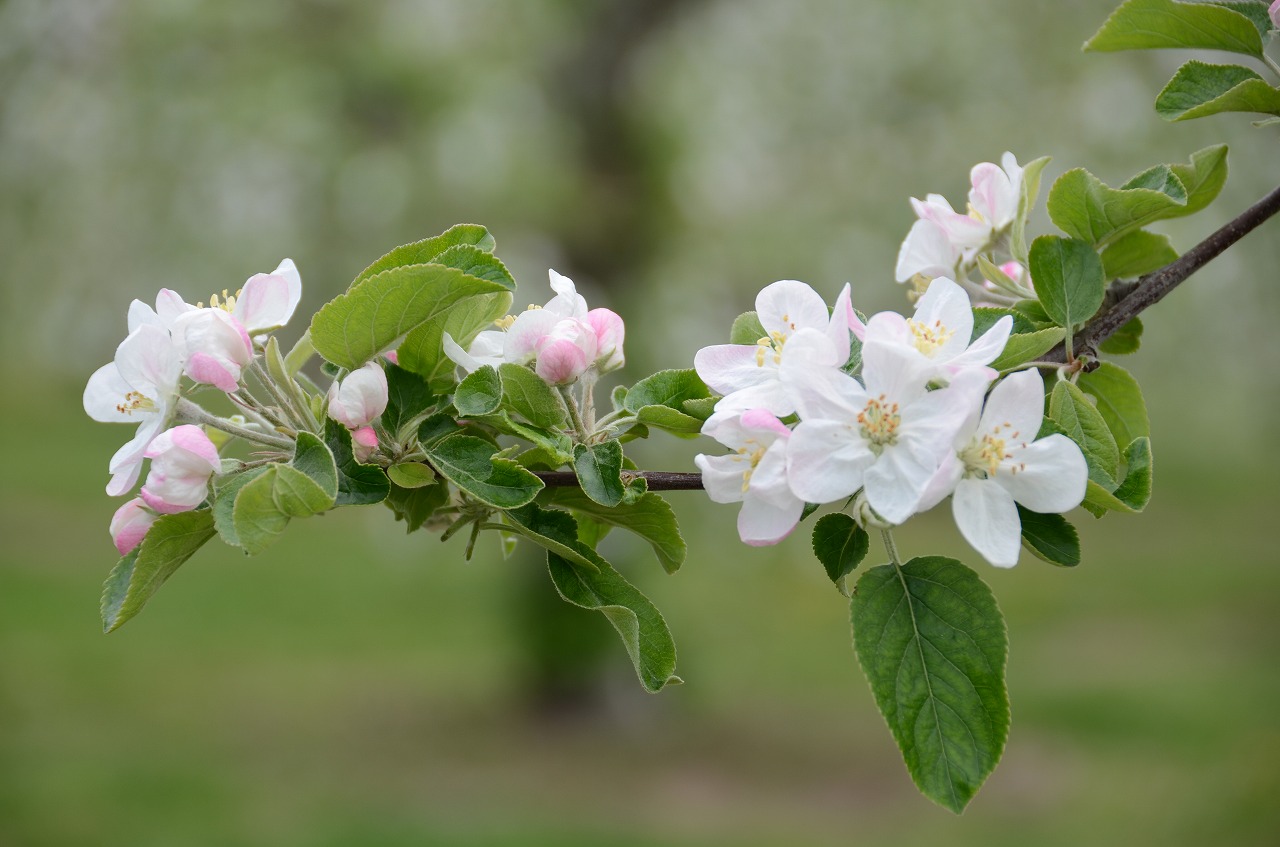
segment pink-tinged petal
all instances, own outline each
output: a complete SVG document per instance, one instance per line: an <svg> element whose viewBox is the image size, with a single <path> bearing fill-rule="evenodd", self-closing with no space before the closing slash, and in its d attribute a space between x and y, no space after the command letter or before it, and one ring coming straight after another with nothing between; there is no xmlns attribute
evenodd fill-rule
<svg viewBox="0 0 1280 847"><path fill-rule="evenodd" d="M804 502L796 498L784 508L760 499L749 498L744 501L739 514L737 524L740 537L743 542L751 546L766 546L778 543L790 534L798 523L803 511Z"/></svg>
<svg viewBox="0 0 1280 847"><path fill-rule="evenodd" d="M141 499L135 498L122 505L114 514L110 522L109 531L117 550L121 556L127 555L141 543L147 532L158 518L158 516L146 510Z"/></svg>
<svg viewBox="0 0 1280 847"><path fill-rule="evenodd" d="M848 360L851 348L850 331L860 340L865 336L865 327L857 315L851 304L851 286L847 282L837 297L827 329L827 334L836 353L838 364L842 365Z"/></svg>
<svg viewBox="0 0 1280 847"><path fill-rule="evenodd" d="M696 455L694 460L696 465L702 473L703 486L707 495L713 502L722 503L740 502L746 490L743 474L751 468L749 458L742 454L735 453L721 456Z"/></svg>
<svg viewBox="0 0 1280 847"><path fill-rule="evenodd" d="M108 470L113 475L106 488L106 493L110 496L121 496L133 488L139 478L145 450L164 423L159 417L152 415L142 422L132 439L116 451L109 462Z"/></svg>
<svg viewBox="0 0 1280 847"><path fill-rule="evenodd" d="M554 385L568 384L577 380L590 366L591 361L582 347L567 339L558 339L540 345L534 371L545 381Z"/></svg>
<svg viewBox="0 0 1280 847"><path fill-rule="evenodd" d="M272 272L273 276L281 277L285 279L288 285L290 305L288 311L290 316L300 301L302 293L302 283L295 263L289 258L284 258Z"/></svg>
<svg viewBox="0 0 1280 847"><path fill-rule="evenodd" d="M834 368L794 368L788 367L780 371L784 385L788 388L795 401L796 409L803 420L822 419L842 421L852 421L864 408L868 399L865 389L856 379Z"/></svg>
<svg viewBox="0 0 1280 847"><path fill-rule="evenodd" d="M940 465L923 492L919 501L916 506L917 513L925 513L937 505L948 496L952 494L963 475L963 464L953 450L944 456Z"/></svg>
<svg viewBox="0 0 1280 847"><path fill-rule="evenodd" d="M549 278L551 287L556 295L542 308L558 318L583 318L587 313L587 305L585 299L577 293L574 284L571 279L560 274L553 270L549 270Z"/></svg>
<svg viewBox="0 0 1280 847"><path fill-rule="evenodd" d="M126 395L133 391L133 387L121 377L115 363L111 362L101 367L92 374L87 384L82 398L85 411L93 420L110 423L139 421L138 414L128 412Z"/></svg>
<svg viewBox="0 0 1280 847"><path fill-rule="evenodd" d="M381 416L387 405L389 392L385 371L377 362L370 362L331 385L328 394L328 416L352 430L366 426Z"/></svg>
<svg viewBox="0 0 1280 847"><path fill-rule="evenodd" d="M899 282L907 282L917 275L935 277L953 274L960 255L959 249L954 246L943 229L931 221L918 219L912 226L900 248L895 269L895 279Z"/></svg>
<svg viewBox="0 0 1280 847"><path fill-rule="evenodd" d="M181 373L182 363L181 356L168 332L155 325L142 325L128 336L117 348L115 362L120 375L133 389L154 400L161 395L172 394L176 389Z"/></svg>
<svg viewBox="0 0 1280 847"><path fill-rule="evenodd" d="M758 364L758 346L726 344L701 348L695 355L694 364L699 377L716 393L726 395L776 378L776 370ZM765 356L766 365L772 363L772 356Z"/></svg>
<svg viewBox="0 0 1280 847"><path fill-rule="evenodd" d="M1044 395L1043 380L1038 370L1029 369L1009 375L996 385L988 397L977 430L978 437L989 434L1008 442L1011 446L1016 443L1029 443L1034 441L1042 423L1044 415Z"/></svg>
<svg viewBox="0 0 1280 847"><path fill-rule="evenodd" d="M791 430L773 414L766 409L751 409L741 414L740 423L743 428L768 439L769 443L778 438L790 438Z"/></svg>
<svg viewBox="0 0 1280 847"><path fill-rule="evenodd" d="M596 334L597 342L597 352L596 365L601 374L608 373L621 367L625 364L623 349L625 334L625 326L621 317L609 309L597 308L586 313L584 320Z"/></svg>
<svg viewBox="0 0 1280 847"><path fill-rule="evenodd" d="M1064 435L1054 434L1012 452L1014 457L1001 464L997 471L996 480L1007 489L1015 500L1033 511L1044 513L1061 513L1078 506L1084 497L1087 484L1087 464L1078 446Z"/></svg>
<svg viewBox="0 0 1280 847"><path fill-rule="evenodd" d="M957 526L968 543L993 565L1006 568L1016 565L1020 549L1021 527L1014 500L1005 489L991 480L967 478L960 481L953 496L952 507Z"/></svg>
<svg viewBox="0 0 1280 847"><path fill-rule="evenodd" d="M195 307L187 303L175 291L168 289L162 289L157 293L156 304L156 313L164 329L171 329L178 317L187 312L195 310Z"/></svg>
<svg viewBox="0 0 1280 847"><path fill-rule="evenodd" d="M1269 14L1274 28L1280 30L1280 0L1275 0L1269 8Z"/></svg>
<svg viewBox="0 0 1280 847"><path fill-rule="evenodd" d="M186 357L185 373L196 382L213 385L228 393L236 391L242 369L253 360L253 347L248 333L234 316L220 308L204 308L182 314L174 324L173 333Z"/></svg>
<svg viewBox="0 0 1280 847"><path fill-rule="evenodd" d="M911 197L911 204L918 217L927 220L941 228L953 246L973 248L981 247L989 239L991 232L990 226L965 214L957 213L945 198L936 194L929 194L924 202Z"/></svg>
<svg viewBox="0 0 1280 847"><path fill-rule="evenodd" d="M203 352L196 352L191 355L186 365L186 373L197 383L212 385L226 393L232 393L239 389L238 383L241 367L230 365L227 361Z"/></svg>
<svg viewBox="0 0 1280 847"><path fill-rule="evenodd" d="M217 448L201 427L187 424L174 427L163 432L154 438L144 453L145 458L157 459L163 457L167 460L174 463L174 467L186 473L202 473L207 475L217 471L221 465Z"/></svg>
<svg viewBox="0 0 1280 847"><path fill-rule="evenodd" d="M849 424L837 421L817 420L800 422L787 444L787 474L790 487L797 496L807 502L828 503L849 496L862 487L864 472L876 458L866 443Z"/></svg>
<svg viewBox="0 0 1280 847"><path fill-rule="evenodd" d="M256 274L247 280L236 299L233 315L242 324L249 334L258 334L280 328L288 322L296 303L291 303L288 281L284 277L271 274Z"/></svg>
<svg viewBox="0 0 1280 847"><path fill-rule="evenodd" d="M805 328L825 331L831 319L823 298L807 284L796 280L781 280L768 285L758 293L755 302L758 318L767 333L779 332L786 336Z"/></svg>
<svg viewBox="0 0 1280 847"><path fill-rule="evenodd" d="M363 426L351 431L353 454L357 462L366 463L379 444L376 431L371 426Z"/></svg>
<svg viewBox="0 0 1280 847"><path fill-rule="evenodd" d="M532 361L536 355L539 342L552 331L562 317L546 309L529 309L519 315L504 334L503 345L503 361L519 364L526 364Z"/></svg>
<svg viewBox="0 0 1280 847"><path fill-rule="evenodd" d="M972 188L969 194L969 202L987 224L997 230L1002 229L1010 223L1016 213L1019 200L1020 182L1016 186L1002 168L992 163L980 163L971 170L971 178Z"/></svg>
<svg viewBox="0 0 1280 847"><path fill-rule="evenodd" d="M394 365L398 365L398 350L389 350L384 353L383 356L387 361Z"/></svg>

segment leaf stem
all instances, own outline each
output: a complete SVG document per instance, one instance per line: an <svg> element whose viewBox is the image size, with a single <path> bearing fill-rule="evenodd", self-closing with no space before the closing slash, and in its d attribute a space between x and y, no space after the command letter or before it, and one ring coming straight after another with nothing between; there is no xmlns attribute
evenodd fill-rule
<svg viewBox="0 0 1280 847"><path fill-rule="evenodd" d="M566 385L559 385L557 388L563 400L571 420L578 441L581 442L585 440L587 433L577 404L572 395L570 387Z"/></svg>
<svg viewBox="0 0 1280 847"><path fill-rule="evenodd" d="M901 559L891 532L889 529L882 529L881 534L883 543L892 563L899 569L902 565ZM904 581L904 589L906 587Z"/></svg>
<svg viewBox="0 0 1280 847"><path fill-rule="evenodd" d="M200 425L207 425L248 441L285 450L292 451L295 446L294 440L281 435L252 430L225 419L212 415L199 406L184 399L179 399L177 406L177 415L179 419Z"/></svg>
<svg viewBox="0 0 1280 847"><path fill-rule="evenodd" d="M1261 59L1276 76L1280 78L1280 65L1273 59L1269 56L1263 53Z"/></svg>

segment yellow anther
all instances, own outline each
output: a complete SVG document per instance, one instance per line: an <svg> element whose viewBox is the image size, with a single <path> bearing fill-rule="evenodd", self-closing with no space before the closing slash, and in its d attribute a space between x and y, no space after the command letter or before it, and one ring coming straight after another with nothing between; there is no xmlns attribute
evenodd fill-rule
<svg viewBox="0 0 1280 847"><path fill-rule="evenodd" d="M130 415L136 411L140 412L145 411L153 411L156 407L154 401L137 391L130 391L124 397L124 402L116 406L117 411L123 414Z"/></svg>
<svg viewBox="0 0 1280 847"><path fill-rule="evenodd" d="M875 450L897 443L898 431L901 421L898 403L888 403L886 395L882 394L877 398L869 400L863 411L859 413L856 420L860 425L861 434L867 439Z"/></svg>
<svg viewBox="0 0 1280 847"><path fill-rule="evenodd" d="M757 340L756 362L758 367L764 367L766 355L772 354L772 358L775 365L780 364L782 349L786 342L787 334L776 331Z"/></svg>
<svg viewBox="0 0 1280 847"><path fill-rule="evenodd" d="M504 331L509 330L516 320L516 317L512 315L508 315L493 321L494 325L499 329Z"/></svg>
<svg viewBox="0 0 1280 847"><path fill-rule="evenodd" d="M931 326L912 319L908 319L908 326L911 332L913 345L922 353L927 356L931 356L954 336L955 331L946 328L940 320L936 320Z"/></svg>

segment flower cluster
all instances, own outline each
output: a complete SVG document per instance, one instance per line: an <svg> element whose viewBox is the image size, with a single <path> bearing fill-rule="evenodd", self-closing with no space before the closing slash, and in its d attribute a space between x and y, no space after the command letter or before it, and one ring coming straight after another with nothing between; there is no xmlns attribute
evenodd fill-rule
<svg viewBox="0 0 1280 847"><path fill-rule="evenodd" d="M556 296L542 306L532 305L517 317L509 315L496 322L498 329L480 332L466 351L450 335L445 335L444 348L447 355L468 374L485 365L495 366L505 363L532 365L539 376L551 385L566 385L576 382L593 366L598 374L607 373L624 366L623 345L625 330L622 318L610 310L602 308L588 310L585 299L577 293L572 280L550 269L550 284Z"/></svg>
<svg viewBox="0 0 1280 847"><path fill-rule="evenodd" d="M765 287L756 299L757 315L766 334L754 345L721 345L704 348L695 356L695 368L710 388L723 395L702 431L736 452L695 458L709 496L717 502L742 502L738 525L741 540L752 545L776 544L796 527L807 503L857 502L861 522L894 526L952 496L954 515L964 537L992 564L1009 567L1017 562L1021 528L1016 503L1039 513L1066 511L1083 500L1087 474L1085 459L1073 441L1057 433L1037 440L1044 409L1044 388L1039 372L1030 369L1004 378L986 395L998 372L989 367L1003 349L1013 323L1007 315L973 340L974 319L968 294L952 279L938 277L931 282L911 318L884 311L863 322L852 308L847 285L830 313L821 297L804 283L787 280Z"/></svg>

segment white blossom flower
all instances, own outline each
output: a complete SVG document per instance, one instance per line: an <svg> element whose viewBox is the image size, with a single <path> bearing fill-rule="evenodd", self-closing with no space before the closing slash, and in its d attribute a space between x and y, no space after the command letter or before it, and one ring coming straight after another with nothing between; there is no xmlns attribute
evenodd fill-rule
<svg viewBox="0 0 1280 847"><path fill-rule="evenodd" d="M188 424L172 428L161 433L152 440L144 455L152 461L147 479L140 492L141 499L154 511L161 514L169 514L193 510L207 498L209 479L220 467L217 448L200 427Z"/></svg>
<svg viewBox="0 0 1280 847"><path fill-rule="evenodd" d="M975 165L971 171L971 189L969 193L969 203L970 215L988 226L988 238L1000 233L1014 221L1020 204L1024 172L1011 152L1004 152L1000 166L986 162Z"/></svg>
<svg viewBox="0 0 1280 847"><path fill-rule="evenodd" d="M953 449L931 483L919 506L923 512L951 493L954 518L965 539L994 566L1011 567L1017 563L1022 528L1015 503L1039 513L1061 513L1081 504L1087 486L1087 465L1079 446L1060 433L1036 440L1043 419L1044 399L1043 380L1035 368L1010 375L993 388L980 415L973 411L955 437Z"/></svg>
<svg viewBox="0 0 1280 847"><path fill-rule="evenodd" d="M736 452L721 456L697 455L694 461L702 472L704 488L712 501L720 503L742 502L737 524L741 541L753 546L772 545L785 538L799 522L805 502L794 495L787 484L786 453L791 431L767 410L755 409L705 425L702 431Z"/></svg>

